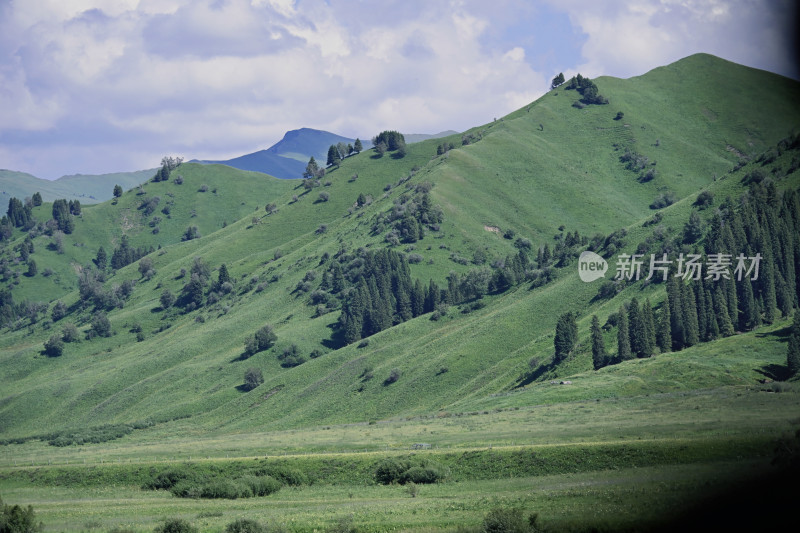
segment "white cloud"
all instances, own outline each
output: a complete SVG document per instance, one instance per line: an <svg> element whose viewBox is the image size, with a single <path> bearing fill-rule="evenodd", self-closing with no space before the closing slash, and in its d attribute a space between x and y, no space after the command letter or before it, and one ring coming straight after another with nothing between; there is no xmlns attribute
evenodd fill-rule
<svg viewBox="0 0 800 533"><path fill-rule="evenodd" d="M268 146L280 139L286 130L307 126L365 138L387 128L410 132L431 132L472 127L519 108L543 93L553 73L536 72L529 64L540 52L532 48L529 36L548 24L545 12L523 0L430 2L385 0L380 5L353 0L45 0L0 4L0 167L24 170L46 178L74 172L104 172L152 167L166 152L204 158L226 158ZM586 34L582 63L565 63L563 71L580 70L584 75L633 75L700 50L718 54L723 44L739 60L758 63L762 54L782 57L777 39L768 36L779 24L775 13L758 14L759 5L730 6L722 0L669 0L628 2L564 0L551 9L568 11L572 23ZM730 31L744 25L748 16L760 21L746 32Z"/></svg>
<svg viewBox="0 0 800 533"><path fill-rule="evenodd" d="M627 77L642 74L651 69L699 52L709 53L737 62L794 76L799 74L791 51L795 8L791 3L760 0L734 3L721 0L641 0L622 3L614 0L598 0L590 2L579 0L550 0L553 5L568 12L571 19L588 37L581 50L585 62L577 67L583 74L591 76L608 75Z"/></svg>

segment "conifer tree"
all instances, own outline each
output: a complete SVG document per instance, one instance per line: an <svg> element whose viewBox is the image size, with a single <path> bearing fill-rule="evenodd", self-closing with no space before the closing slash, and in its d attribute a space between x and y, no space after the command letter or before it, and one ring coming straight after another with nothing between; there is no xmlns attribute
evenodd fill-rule
<svg viewBox="0 0 800 533"><path fill-rule="evenodd" d="M219 269L218 275L217 288L221 287L225 282L230 282L230 277L225 263L222 263Z"/></svg>
<svg viewBox="0 0 800 533"><path fill-rule="evenodd" d="M699 340L704 342L708 340L708 316L705 298L705 293L703 287L702 282L695 282L691 284L692 286L693 296L697 306L696 312L698 325L698 334Z"/></svg>
<svg viewBox="0 0 800 533"><path fill-rule="evenodd" d="M721 336L726 337L731 335L734 333L727 307L727 301L721 285L717 285L714 295L714 307L719 331Z"/></svg>
<svg viewBox="0 0 800 533"><path fill-rule="evenodd" d="M425 297L424 310L425 313L433 312L440 301L440 290L437 284L431 279L428 286Z"/></svg>
<svg viewBox="0 0 800 533"><path fill-rule="evenodd" d="M768 248L765 252L761 267L762 268L761 275L763 275L763 296L764 306L763 310L765 323L769 324L773 323L775 319L776 303L776 293L774 269L774 263L772 255Z"/></svg>
<svg viewBox="0 0 800 533"><path fill-rule="evenodd" d="M98 269L102 271L107 268L108 261L107 254L102 245L98 250L95 260L95 264Z"/></svg>
<svg viewBox="0 0 800 533"><path fill-rule="evenodd" d="M653 354L653 352L656 346L656 333L655 318L652 306L648 297L642 307L642 315L644 322L646 335L647 349L647 357Z"/></svg>
<svg viewBox="0 0 800 533"><path fill-rule="evenodd" d="M629 334L631 351L635 356L640 358L649 357L648 349L646 345L646 329L640 311L638 300L634 297L630 303L628 311Z"/></svg>
<svg viewBox="0 0 800 533"><path fill-rule="evenodd" d="M562 361L573 349L577 341L577 324L575 314L568 312L561 315L557 321L556 330L554 338L555 356L555 362Z"/></svg>
<svg viewBox="0 0 800 533"><path fill-rule="evenodd" d="M419 279L417 278L412 289L411 298L412 312L414 317L420 316L424 313L425 301L425 291Z"/></svg>
<svg viewBox="0 0 800 533"><path fill-rule="evenodd" d="M740 282L742 287L741 290L742 296L740 300L739 329L741 331L748 331L755 327L756 319L756 309L752 285L750 279L744 279Z"/></svg>
<svg viewBox="0 0 800 533"><path fill-rule="evenodd" d="M691 346L699 343L699 334L697 310L697 306L694 298L694 294L691 287L686 284L682 284L682 295L684 306L685 320L684 324L685 338L685 346Z"/></svg>
<svg viewBox="0 0 800 533"><path fill-rule="evenodd" d="M607 365L607 357L604 340L597 315L593 315L591 325L592 357L594 369L597 370Z"/></svg>
<svg viewBox="0 0 800 533"><path fill-rule="evenodd" d="M628 313L625 311L624 307L621 307L618 313L618 330L617 334L618 350L617 361L619 362L631 359L632 357L630 341Z"/></svg>
<svg viewBox="0 0 800 533"><path fill-rule="evenodd" d="M679 279L670 274L667 281L667 299L670 308L669 312L671 321L671 333L672 345L671 350L676 351L680 350L685 346L684 313L682 302L682 294Z"/></svg>
<svg viewBox="0 0 800 533"><path fill-rule="evenodd" d="M800 372L800 310L796 310L795 312L787 349L787 365L789 373L791 377L797 376Z"/></svg>
<svg viewBox="0 0 800 533"><path fill-rule="evenodd" d="M669 302L665 300L661 308L659 319L659 324L657 334L657 343L662 353L672 351L671 323L670 310Z"/></svg>

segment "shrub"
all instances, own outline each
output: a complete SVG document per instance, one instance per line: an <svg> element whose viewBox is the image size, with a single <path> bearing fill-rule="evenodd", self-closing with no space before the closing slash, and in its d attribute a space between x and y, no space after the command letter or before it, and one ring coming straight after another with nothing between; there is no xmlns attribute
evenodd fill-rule
<svg viewBox="0 0 800 533"><path fill-rule="evenodd" d="M446 477L446 469L431 461L419 462L413 463L409 461L400 459L385 459L377 465L375 472L375 478L378 483L383 484L390 484L394 483L405 484L409 483L420 484L436 483Z"/></svg>
<svg viewBox="0 0 800 533"><path fill-rule="evenodd" d="M200 487L200 497L212 499L234 499L252 497L253 493L249 486L240 480L233 481L226 479L216 479Z"/></svg>
<svg viewBox="0 0 800 533"><path fill-rule="evenodd" d="M268 533L268 529L258 522L250 519L239 519L226 525L225 532L228 533Z"/></svg>
<svg viewBox="0 0 800 533"><path fill-rule="evenodd" d="M30 505L26 508L16 505L7 505L2 503L2 499L0 499L0 532L5 533L32 533L39 532L44 530L44 526L41 522L37 524L35 514L33 509Z"/></svg>
<svg viewBox="0 0 800 533"><path fill-rule="evenodd" d="M256 368L250 368L245 371L244 378L244 383L243 388L248 391L252 390L261 385L264 381L263 375L260 369Z"/></svg>
<svg viewBox="0 0 800 533"><path fill-rule="evenodd" d="M58 357L62 355L64 347L64 343L63 342L60 335L54 333L44 344L44 351L47 356L52 357Z"/></svg>
<svg viewBox="0 0 800 533"><path fill-rule="evenodd" d="M260 497L269 495L280 490L282 484L277 480L269 476L245 476L239 479L239 482L249 488L253 496Z"/></svg>
<svg viewBox="0 0 800 533"><path fill-rule="evenodd" d="M204 184L200 186L199 191L199 192L203 192L203 193L208 191L209 189L208 185Z"/></svg>
<svg viewBox="0 0 800 533"><path fill-rule="evenodd" d="M298 469L281 465L272 465L260 469L255 473L259 476L269 477L269 478L289 486L299 486L308 484L309 481L305 473Z"/></svg>
<svg viewBox="0 0 800 533"><path fill-rule="evenodd" d="M398 381L401 375L401 371L396 368L391 371L389 376L388 376L384 382L384 385L388 385L394 383Z"/></svg>
<svg viewBox="0 0 800 533"><path fill-rule="evenodd" d="M86 336L90 339L96 336L107 337L111 337L111 325L109 320L105 313L101 312L97 312L92 319L91 327Z"/></svg>
<svg viewBox="0 0 800 533"><path fill-rule="evenodd" d="M527 521L524 519L522 509L518 508L511 508L495 507L488 512L484 519L481 532L486 533L527 533L537 531L537 523L538 515L534 514L530 515Z"/></svg>
<svg viewBox="0 0 800 533"><path fill-rule="evenodd" d="M419 484L428 484L437 482L444 477L438 469L430 467L414 466L405 471L401 476L399 482L402 484L410 483Z"/></svg>
<svg viewBox="0 0 800 533"><path fill-rule="evenodd" d="M375 478L378 483L386 485L398 482L405 471L409 469L409 465L408 462L395 459L385 459L379 463L375 471Z"/></svg>
<svg viewBox="0 0 800 533"><path fill-rule="evenodd" d="M75 325L71 323L66 323L62 329L62 340L67 343L79 342L79 333Z"/></svg>
<svg viewBox="0 0 800 533"><path fill-rule="evenodd" d="M667 192L659 194L650 205L650 209L660 209L668 206L673 204L676 200L675 194L671 191L667 191Z"/></svg>
<svg viewBox="0 0 800 533"><path fill-rule="evenodd" d="M276 341L277 337L272 326L268 324L261 328L251 337L246 340L245 354L249 356L261 351L266 350L272 347Z"/></svg>
<svg viewBox="0 0 800 533"><path fill-rule="evenodd" d="M319 202L326 202L329 200L330 196L330 194L328 192L324 191L320 193L318 199Z"/></svg>
<svg viewBox="0 0 800 533"><path fill-rule="evenodd" d="M154 533L198 533L198 530L187 521L183 519L168 519L161 525L154 529Z"/></svg>
<svg viewBox="0 0 800 533"><path fill-rule="evenodd" d="M713 192L709 191L702 191L698 196L694 204L702 210L708 208L713 204L714 196Z"/></svg>
<svg viewBox="0 0 800 533"><path fill-rule="evenodd" d="M169 289L164 289L160 297L160 302L162 309L166 310L172 306L175 302L176 298L173 294Z"/></svg>

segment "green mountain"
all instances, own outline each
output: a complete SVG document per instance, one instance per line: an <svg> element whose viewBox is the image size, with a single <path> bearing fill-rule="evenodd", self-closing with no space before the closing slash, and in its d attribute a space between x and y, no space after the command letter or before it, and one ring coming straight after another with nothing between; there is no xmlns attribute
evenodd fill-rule
<svg viewBox="0 0 800 533"><path fill-rule="evenodd" d="M44 293L62 297L71 311L65 319L86 331L92 319L92 307L80 306L78 293L62 294L76 284L59 262L78 272L104 246L109 255L125 233L133 246L161 248L150 256L154 273L144 278L135 264L116 270L105 286L137 283L122 308L107 310L115 335L67 346L61 358L44 357L41 344L61 323L9 330L2 340L5 402L0 413L5 436L30 435L48 428L88 426L148 419L163 421L190 417L197 428L239 430L252 426L286 427L330 421L345 422L443 409L515 387L531 358L548 358L556 316L570 310L607 316L622 300L593 303L597 289L566 274L534 291L526 282L463 315L452 310L437 322L424 315L371 336L368 346L343 346L335 334L339 309L310 304L334 257L344 254L358 263L359 250L390 248L412 257L411 278L446 286L449 272L464 273L516 254L519 247L550 244L560 225L585 236L628 228L631 247L652 213L652 200L669 189L679 201L664 215L677 229L690 212L693 195L703 188L736 197L742 186L719 180L744 156L767 150L800 122L796 108L788 104L798 95L798 83L701 54L630 80L599 78L595 82L610 104L573 107L580 94L562 87L500 120L447 139L457 147L437 157L438 139L409 145L406 157L365 152L344 162L315 187L221 167L186 164L180 167L183 183L150 183L141 191L130 190L119 202L86 207L72 234L64 237L64 256L47 248L52 238L42 235L33 239L37 252L31 256L58 273L45 280L7 275L15 300L40 299ZM227 292L218 290L198 311L160 310L159 296L166 289L180 296L196 256L215 272L224 262L232 280ZM392 227L390 214L419 201L419 191L429 189L430 200L442 209L442 221L417 242L403 244ZM261 366L266 378L259 391L280 391L281 410L237 390L246 367ZM274 347L244 360L245 339L265 323L274 326L278 340ZM656 176L643 182L620 161L626 149L648 158ZM278 357L285 349L309 360L291 369ZM591 361L586 357L567 364L569 371L586 371ZM197 226L201 238L180 242L191 225ZM395 384L383 384L395 368L403 376ZM362 384L364 369L377 377ZM270 215L263 210L266 202L277 205ZM34 215L47 219L46 205ZM159 197L151 213L145 205ZM52 388L53 375L63 385ZM657 288L648 293L659 301Z"/></svg>
<svg viewBox="0 0 800 533"><path fill-rule="evenodd" d="M269 148L227 160L221 161L198 161L202 163L215 163L227 165L239 169L260 172L284 179L296 179L301 177L311 156L324 164L329 146L341 142L351 145L355 140L325 131L306 128L301 129L288 131L280 141ZM369 141L362 141L366 149L370 147Z"/></svg>
<svg viewBox="0 0 800 533"><path fill-rule="evenodd" d="M790 321L780 311L800 259L790 229L797 226L800 144L792 132L800 122L800 83L701 53L628 80L605 77L562 85L506 117L455 135L408 144L405 153L368 150L349 158L317 180L286 180L220 165L182 164L165 181L149 182L112 201L84 207L66 235L45 222L62 208L46 203L33 209L28 231L15 227L0 245L2 332L0 339L0 434L8 459L0 465L0 486L18 496L42 489L53 521L65 530L86 528L87 519L68 516L59 503L66 490L107 490L136 500L139 511L118 510L145 531L169 512L202 519L210 530L222 530L232 506L210 515L202 504L164 499L157 515L142 510L154 499L173 496L139 490L159 474L197 467L212 475L249 475L314 476L279 498L298 498L278 516L306 531L333 526L320 515L320 500L376 532L388 524L411 531L461 526L452 509L479 522L493 504L528 505L533 478L570 496L579 508L620 501L646 478L655 479L622 514L614 505L604 512L612 528L638 526L650 508L668 514L673 508L655 498L685 492L689 477L669 478L667 468L697 468L691 487L722 472L762 467L776 437L796 424L797 388L791 383L764 383L784 376ZM597 314L608 354L617 354L618 311L647 299L658 309L697 301L691 292L668 296L666 283L613 283L613 259L623 253L700 253L707 242L753 242L765 252L765 289L753 300L754 316L772 324L718 333L715 340L593 369L590 323ZM376 488L376 460L420 460L406 450L440 445L418 468L458 483L425 488L421 499L394 486ZM610 260L605 282L583 283L577 274L577 254L590 248ZM574 343L564 358L553 354L556 325L564 315L575 317ZM568 529L571 508L535 499L546 520ZM633 466L653 469L620 482L601 477ZM712 305L738 297L709 286ZM99 270L94 262L102 245L112 265ZM74 465L92 451L91 468ZM582 490L607 483L628 488ZM176 463L200 457L200 467Z"/></svg>
<svg viewBox="0 0 800 533"><path fill-rule="evenodd" d="M118 184L126 189L133 187L148 180L153 176L155 169L130 172L125 172L95 175L74 175L64 176L56 180L45 180L26 173L8 170L0 170L0 200L5 208L10 198L15 197L23 199L39 192L45 201L51 202L57 199L77 200L84 204L92 204L102 202L111 199L114 186Z"/></svg>

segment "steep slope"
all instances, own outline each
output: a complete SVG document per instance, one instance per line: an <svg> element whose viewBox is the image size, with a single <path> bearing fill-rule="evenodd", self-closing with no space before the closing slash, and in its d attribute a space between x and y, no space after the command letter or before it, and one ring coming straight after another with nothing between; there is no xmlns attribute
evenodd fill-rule
<svg viewBox="0 0 800 533"><path fill-rule="evenodd" d="M63 356L50 359L41 354L42 344L63 322L7 331L0 340L0 363L4 368L0 422L5 437L41 434L45 428L75 428L148 419L165 424L158 431L187 430L204 433L364 420L402 414L427 413L475 402L518 385L532 358L551 358L555 320L562 312L579 311L582 337L592 312L605 318L633 294L659 301L664 287L630 287L611 300L596 301L597 286L580 282L573 268L558 270L553 281L537 288L527 281L502 294L485 298L483 306L444 313L438 321L425 314L343 348L334 335L339 311L321 312L309 302L339 250L357 259L358 250L388 247L422 258L411 266L411 277L446 285L445 276L517 254L517 246L551 244L560 224L585 236L628 228L626 250L630 251L653 230L641 225L654 214L648 205L669 187L679 201L663 211L663 225L678 232L687 219L697 192L705 187L720 198L740 196L747 167L728 175L739 157L771 147L800 121L795 105L798 83L707 56L695 56L632 80L596 79L610 105L575 108L576 92L560 88L501 120L461 135L409 145L407 155L366 153L347 159L311 190L294 181L266 200L278 204L275 213L244 217L196 240L172 244L151 255L155 274L147 280L133 264L116 271L111 282L138 281L124 308L108 312L115 335L67 345ZM430 196L445 214L440 226L416 242L392 246L385 213L404 208L422 183L431 183ZM230 289L220 290L198 310L182 308L161 309L160 296L165 289L180 295L195 257L202 257L215 278L222 263L230 274ZM641 184L620 159L627 148L656 161L657 176ZM273 324L278 338L274 348L243 358L245 339L264 324ZM81 307L75 292L64 299L72 311L65 319L87 331L92 317L92 307ZM591 360L583 350L555 372L559 375L589 371ZM240 386L246 368L261 368L265 384L247 393ZM281 365L280 354L293 345L310 360L291 369ZM187 167L183 189L196 191L205 177ZM781 187L798 187L796 172L781 182ZM452 142L454 148L437 157L437 146ZM778 162L786 168L793 154L785 153ZM133 237L144 243L150 238L142 231ZM614 121L617 111L624 111L624 120ZM396 368L399 379L388 380ZM722 91L734 85L741 91Z"/></svg>

